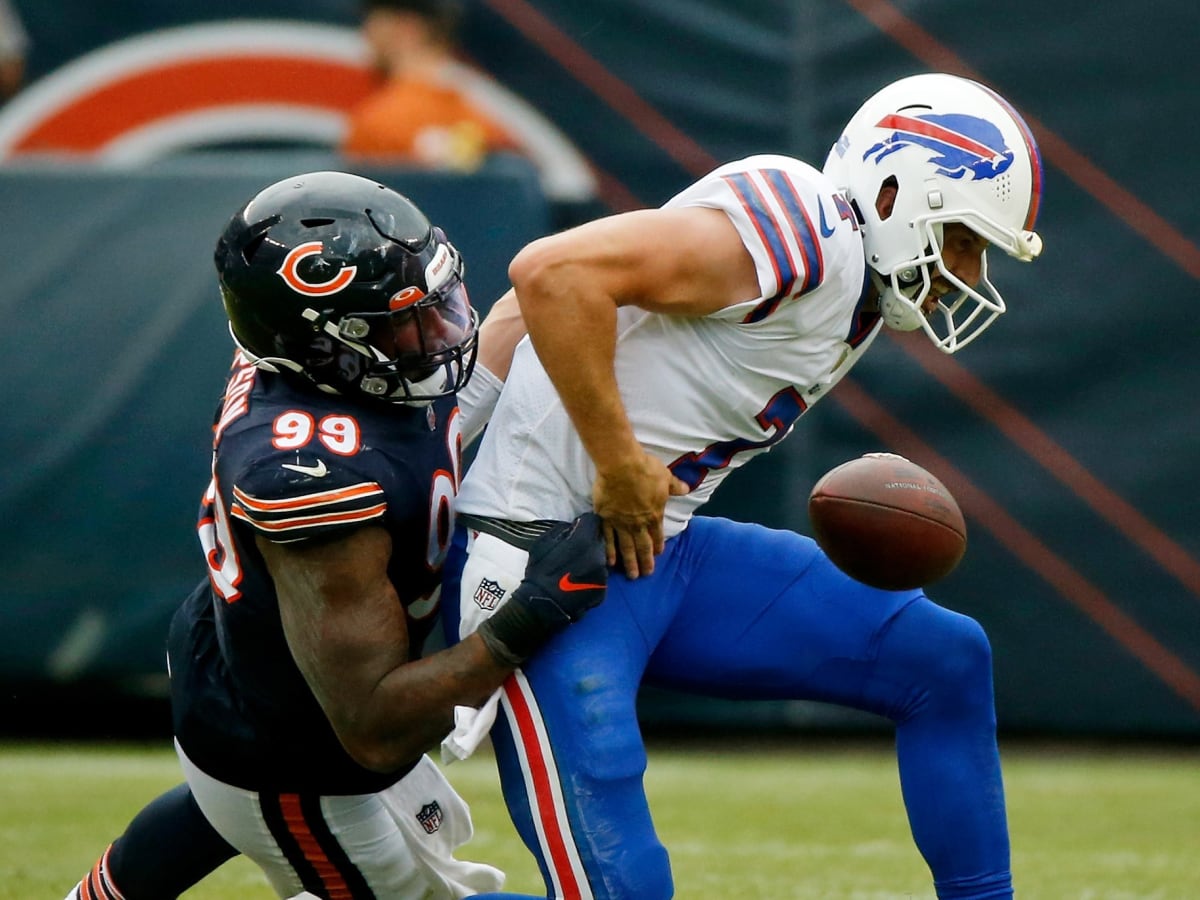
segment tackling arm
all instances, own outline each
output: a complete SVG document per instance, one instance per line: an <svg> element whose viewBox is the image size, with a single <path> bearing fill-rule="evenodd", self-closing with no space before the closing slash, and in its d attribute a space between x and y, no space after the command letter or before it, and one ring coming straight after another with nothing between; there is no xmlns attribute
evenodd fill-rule
<svg viewBox="0 0 1200 900"><path fill-rule="evenodd" d="M509 371L516 346L526 334L526 328L514 292L510 290L494 303L480 327L478 355L472 376L458 393L459 406L463 415L463 444L468 447L478 437L490 420Z"/></svg>
<svg viewBox="0 0 1200 900"><path fill-rule="evenodd" d="M282 622L292 655L347 752L364 767L383 772L395 770L419 757L451 728L454 705L478 705L502 682L512 668L497 661L477 635L421 660L410 660L406 618L401 602L386 574L391 550L391 537L381 528L367 526L332 542L279 544L257 537L257 543L275 582Z"/></svg>
<svg viewBox="0 0 1200 900"><path fill-rule="evenodd" d="M333 542L279 544L256 538L275 583L283 627L292 655L346 751L363 767L385 773L411 763L452 729L454 706L480 706L514 669L553 636L604 600L607 573L597 517L589 512L572 522L558 523L532 544L524 578L503 607L476 632L455 645L417 660L410 659L406 614L386 572L392 541L385 529L364 526Z"/></svg>

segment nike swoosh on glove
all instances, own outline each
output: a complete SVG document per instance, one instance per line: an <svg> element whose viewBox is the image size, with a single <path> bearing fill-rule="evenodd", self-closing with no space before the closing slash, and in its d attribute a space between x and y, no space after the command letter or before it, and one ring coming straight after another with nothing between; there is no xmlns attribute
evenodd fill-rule
<svg viewBox="0 0 1200 900"><path fill-rule="evenodd" d="M605 545L599 516L589 511L571 522L556 523L534 543L530 550L524 579L501 608L480 626L478 632L498 662L517 667L548 640L604 600L608 574Z"/></svg>

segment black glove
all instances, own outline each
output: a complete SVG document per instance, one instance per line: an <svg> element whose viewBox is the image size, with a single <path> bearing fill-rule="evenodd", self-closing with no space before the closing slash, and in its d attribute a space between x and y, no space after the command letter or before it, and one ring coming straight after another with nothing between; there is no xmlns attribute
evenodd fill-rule
<svg viewBox="0 0 1200 900"><path fill-rule="evenodd" d="M600 518L595 513L585 513L572 522L557 523L535 541L530 550L524 579L501 608L478 628L478 632L497 661L515 667L525 661L545 642L604 599L608 572Z"/></svg>

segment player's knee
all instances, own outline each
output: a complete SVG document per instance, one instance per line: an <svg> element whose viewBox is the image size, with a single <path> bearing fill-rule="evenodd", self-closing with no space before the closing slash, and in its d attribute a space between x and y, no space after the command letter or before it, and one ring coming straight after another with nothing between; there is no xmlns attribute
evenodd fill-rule
<svg viewBox="0 0 1200 900"><path fill-rule="evenodd" d="M898 671L908 672L909 691L893 718L901 719L932 705L944 711L958 709L979 712L992 708L992 649L985 631L975 619L930 604L907 611L898 618L897 627L889 637Z"/></svg>
<svg viewBox="0 0 1200 900"><path fill-rule="evenodd" d="M992 666L992 652L990 642L983 628L976 620L960 614L948 613L949 618L937 643L938 650L930 664L930 673L943 685L952 686L972 683L982 679L990 681Z"/></svg>

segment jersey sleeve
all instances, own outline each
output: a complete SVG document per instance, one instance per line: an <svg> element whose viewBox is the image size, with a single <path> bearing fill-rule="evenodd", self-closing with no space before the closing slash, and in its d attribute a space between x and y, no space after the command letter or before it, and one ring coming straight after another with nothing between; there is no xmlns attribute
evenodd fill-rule
<svg viewBox="0 0 1200 900"><path fill-rule="evenodd" d="M821 237L828 230L813 181L820 174L806 164L785 156L755 156L719 168L669 201L667 207L702 206L725 210L755 262L761 297L729 308L749 325L769 317L783 301L801 296L819 287L825 278L825 257Z"/></svg>
<svg viewBox="0 0 1200 900"><path fill-rule="evenodd" d="M387 511L386 494L379 481L337 460L306 458L303 465L293 456L258 460L237 475L233 486L230 514L272 542L282 543L329 537L366 524L381 522Z"/></svg>

